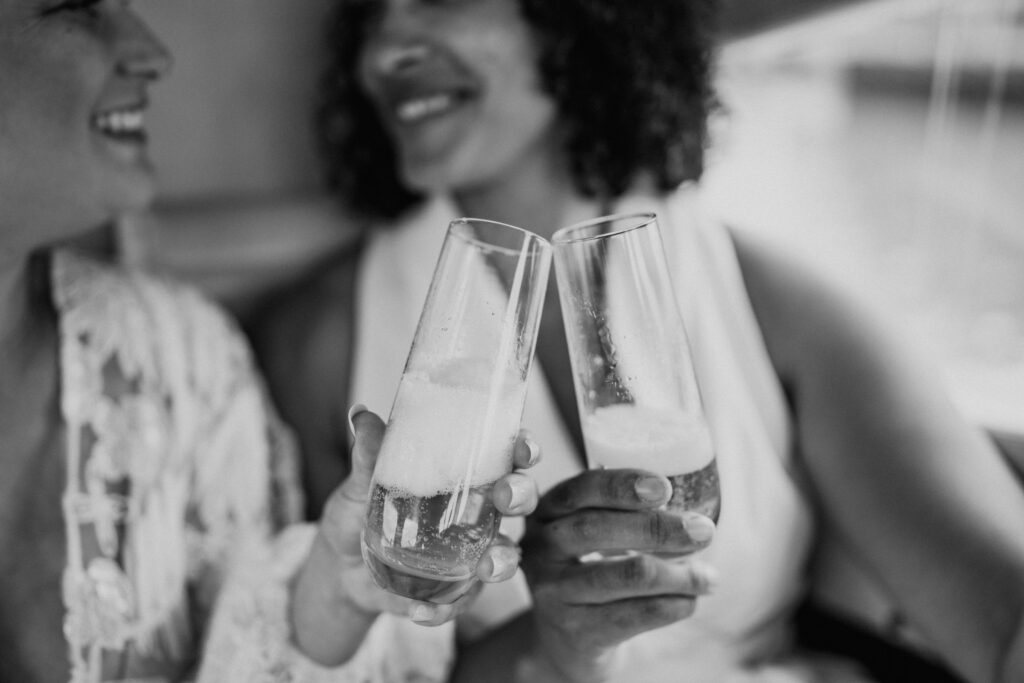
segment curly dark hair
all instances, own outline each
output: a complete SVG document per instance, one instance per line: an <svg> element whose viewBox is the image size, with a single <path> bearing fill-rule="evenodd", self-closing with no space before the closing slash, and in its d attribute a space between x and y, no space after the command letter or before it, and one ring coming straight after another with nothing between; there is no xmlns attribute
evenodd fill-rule
<svg viewBox="0 0 1024 683"><path fill-rule="evenodd" d="M717 18L717 0L518 0L523 15L539 40L541 83L556 103L565 131L565 142L575 184L582 195L608 200L621 196L638 176L650 177L658 189L666 192L701 176L708 137L708 118L716 104L711 77ZM322 85L316 124L320 145L325 157L328 186L348 207L372 217L395 218L422 198L403 185L398 175L394 148L372 105L359 86L356 73L365 24L376 9L372 0L341 0L331 19L327 33L332 54Z"/></svg>

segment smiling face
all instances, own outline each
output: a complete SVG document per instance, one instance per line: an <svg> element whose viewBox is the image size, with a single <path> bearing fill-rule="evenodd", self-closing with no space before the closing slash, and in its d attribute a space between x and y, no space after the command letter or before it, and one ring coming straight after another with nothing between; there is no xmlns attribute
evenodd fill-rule
<svg viewBox="0 0 1024 683"><path fill-rule="evenodd" d="M154 179L147 153L143 114L147 104L147 86L169 68L169 55L123 0L0 0L0 235L5 247L29 248L95 227L124 211L145 206L153 197Z"/></svg>
<svg viewBox="0 0 1024 683"><path fill-rule="evenodd" d="M359 79L394 142L398 155L399 173L410 188L419 191L457 191L498 181L532 154L545 154L552 148L556 104L540 88L535 42L515 0L373 0L377 12L369 23L359 65Z"/></svg>

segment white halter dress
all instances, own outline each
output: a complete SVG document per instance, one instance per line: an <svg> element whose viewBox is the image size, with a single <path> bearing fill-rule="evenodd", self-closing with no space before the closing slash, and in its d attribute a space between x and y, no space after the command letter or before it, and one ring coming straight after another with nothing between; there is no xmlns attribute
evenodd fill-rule
<svg viewBox="0 0 1024 683"><path fill-rule="evenodd" d="M790 637L788 619L804 588L804 574L812 533L812 515L792 470L792 430L783 393L768 356L747 295L730 238L721 225L701 217L693 192L681 191L667 199L633 194L620 202L616 212L652 211L658 214L681 310L688 328L717 455L723 502L716 538L705 557L720 571L721 583L714 595L700 600L695 617L629 640L625 650L640 666L630 667L630 682L787 681L810 680L796 667L773 664L786 655ZM351 398L383 416L388 415L448 222L456 216L450 204L437 199L404 224L373 236L358 273L356 353ZM542 372L532 372L523 423L541 445L545 458L532 472L542 490L579 471L582 460L561 420ZM507 583L487 587L463 624L469 636L529 606L529 594L521 575ZM506 520L505 533L521 534L521 520Z"/></svg>
<svg viewBox="0 0 1024 683"><path fill-rule="evenodd" d="M802 659L792 651L790 617L805 589L805 571L813 534L812 513L793 469L793 432L784 396L768 356L743 283L732 243L724 227L701 217L693 195L681 191L668 199L633 195L620 202L618 212L653 211L658 214L680 306L689 334L718 461L723 503L715 540L704 556L721 574L716 594L701 599L693 618L633 638L623 646L628 683L853 683L866 680L840 664ZM385 614L377 620L355 657L344 667L327 671L311 664L288 646L287 583L308 550L313 528L300 526L284 536L264 562L251 564L251 575L228 589L222 597L200 681L322 681L383 683L445 680L455 656L455 624L422 628L400 617ZM450 204L438 198L402 223L372 235L357 272L356 344L350 399L386 417L391 408L448 222L457 215ZM523 422L543 448L545 458L531 472L542 491L579 471L583 460L562 422L542 372L531 374ZM530 606L529 592L521 574L508 582L486 586L470 611L459 618L460 636L472 638ZM522 534L522 519L506 519L502 530L514 537Z"/></svg>

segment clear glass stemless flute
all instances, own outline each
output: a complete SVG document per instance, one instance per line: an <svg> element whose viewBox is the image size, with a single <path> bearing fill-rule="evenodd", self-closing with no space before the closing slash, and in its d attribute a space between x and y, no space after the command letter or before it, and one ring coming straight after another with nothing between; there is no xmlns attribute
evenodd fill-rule
<svg viewBox="0 0 1024 683"><path fill-rule="evenodd" d="M701 400L686 333L669 273L655 214L630 214L604 217L564 228L553 235L556 275L588 461L591 467L642 468L667 476L674 487L669 510L699 512L717 521L721 502L716 459Z"/></svg>
<svg viewBox="0 0 1024 683"><path fill-rule="evenodd" d="M551 246L546 240L513 226L469 218L452 221L447 233L393 405L373 476L362 545L364 558L377 584L395 594L436 603L450 603L469 590L474 581L476 565L496 535L501 518L489 496L495 481L512 470L512 451L520 424L551 260Z"/></svg>

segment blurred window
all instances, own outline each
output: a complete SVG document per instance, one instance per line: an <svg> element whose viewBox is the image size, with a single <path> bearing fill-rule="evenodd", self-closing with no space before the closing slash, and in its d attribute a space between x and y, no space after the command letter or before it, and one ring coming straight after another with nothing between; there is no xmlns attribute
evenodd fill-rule
<svg viewBox="0 0 1024 683"><path fill-rule="evenodd" d="M866 3L730 44L723 53L720 87L724 104L706 179L707 201L732 224L773 234L793 250L823 264L900 321L915 342L936 355L955 398L970 415L988 426L1024 433L1024 0L884 0Z"/></svg>

